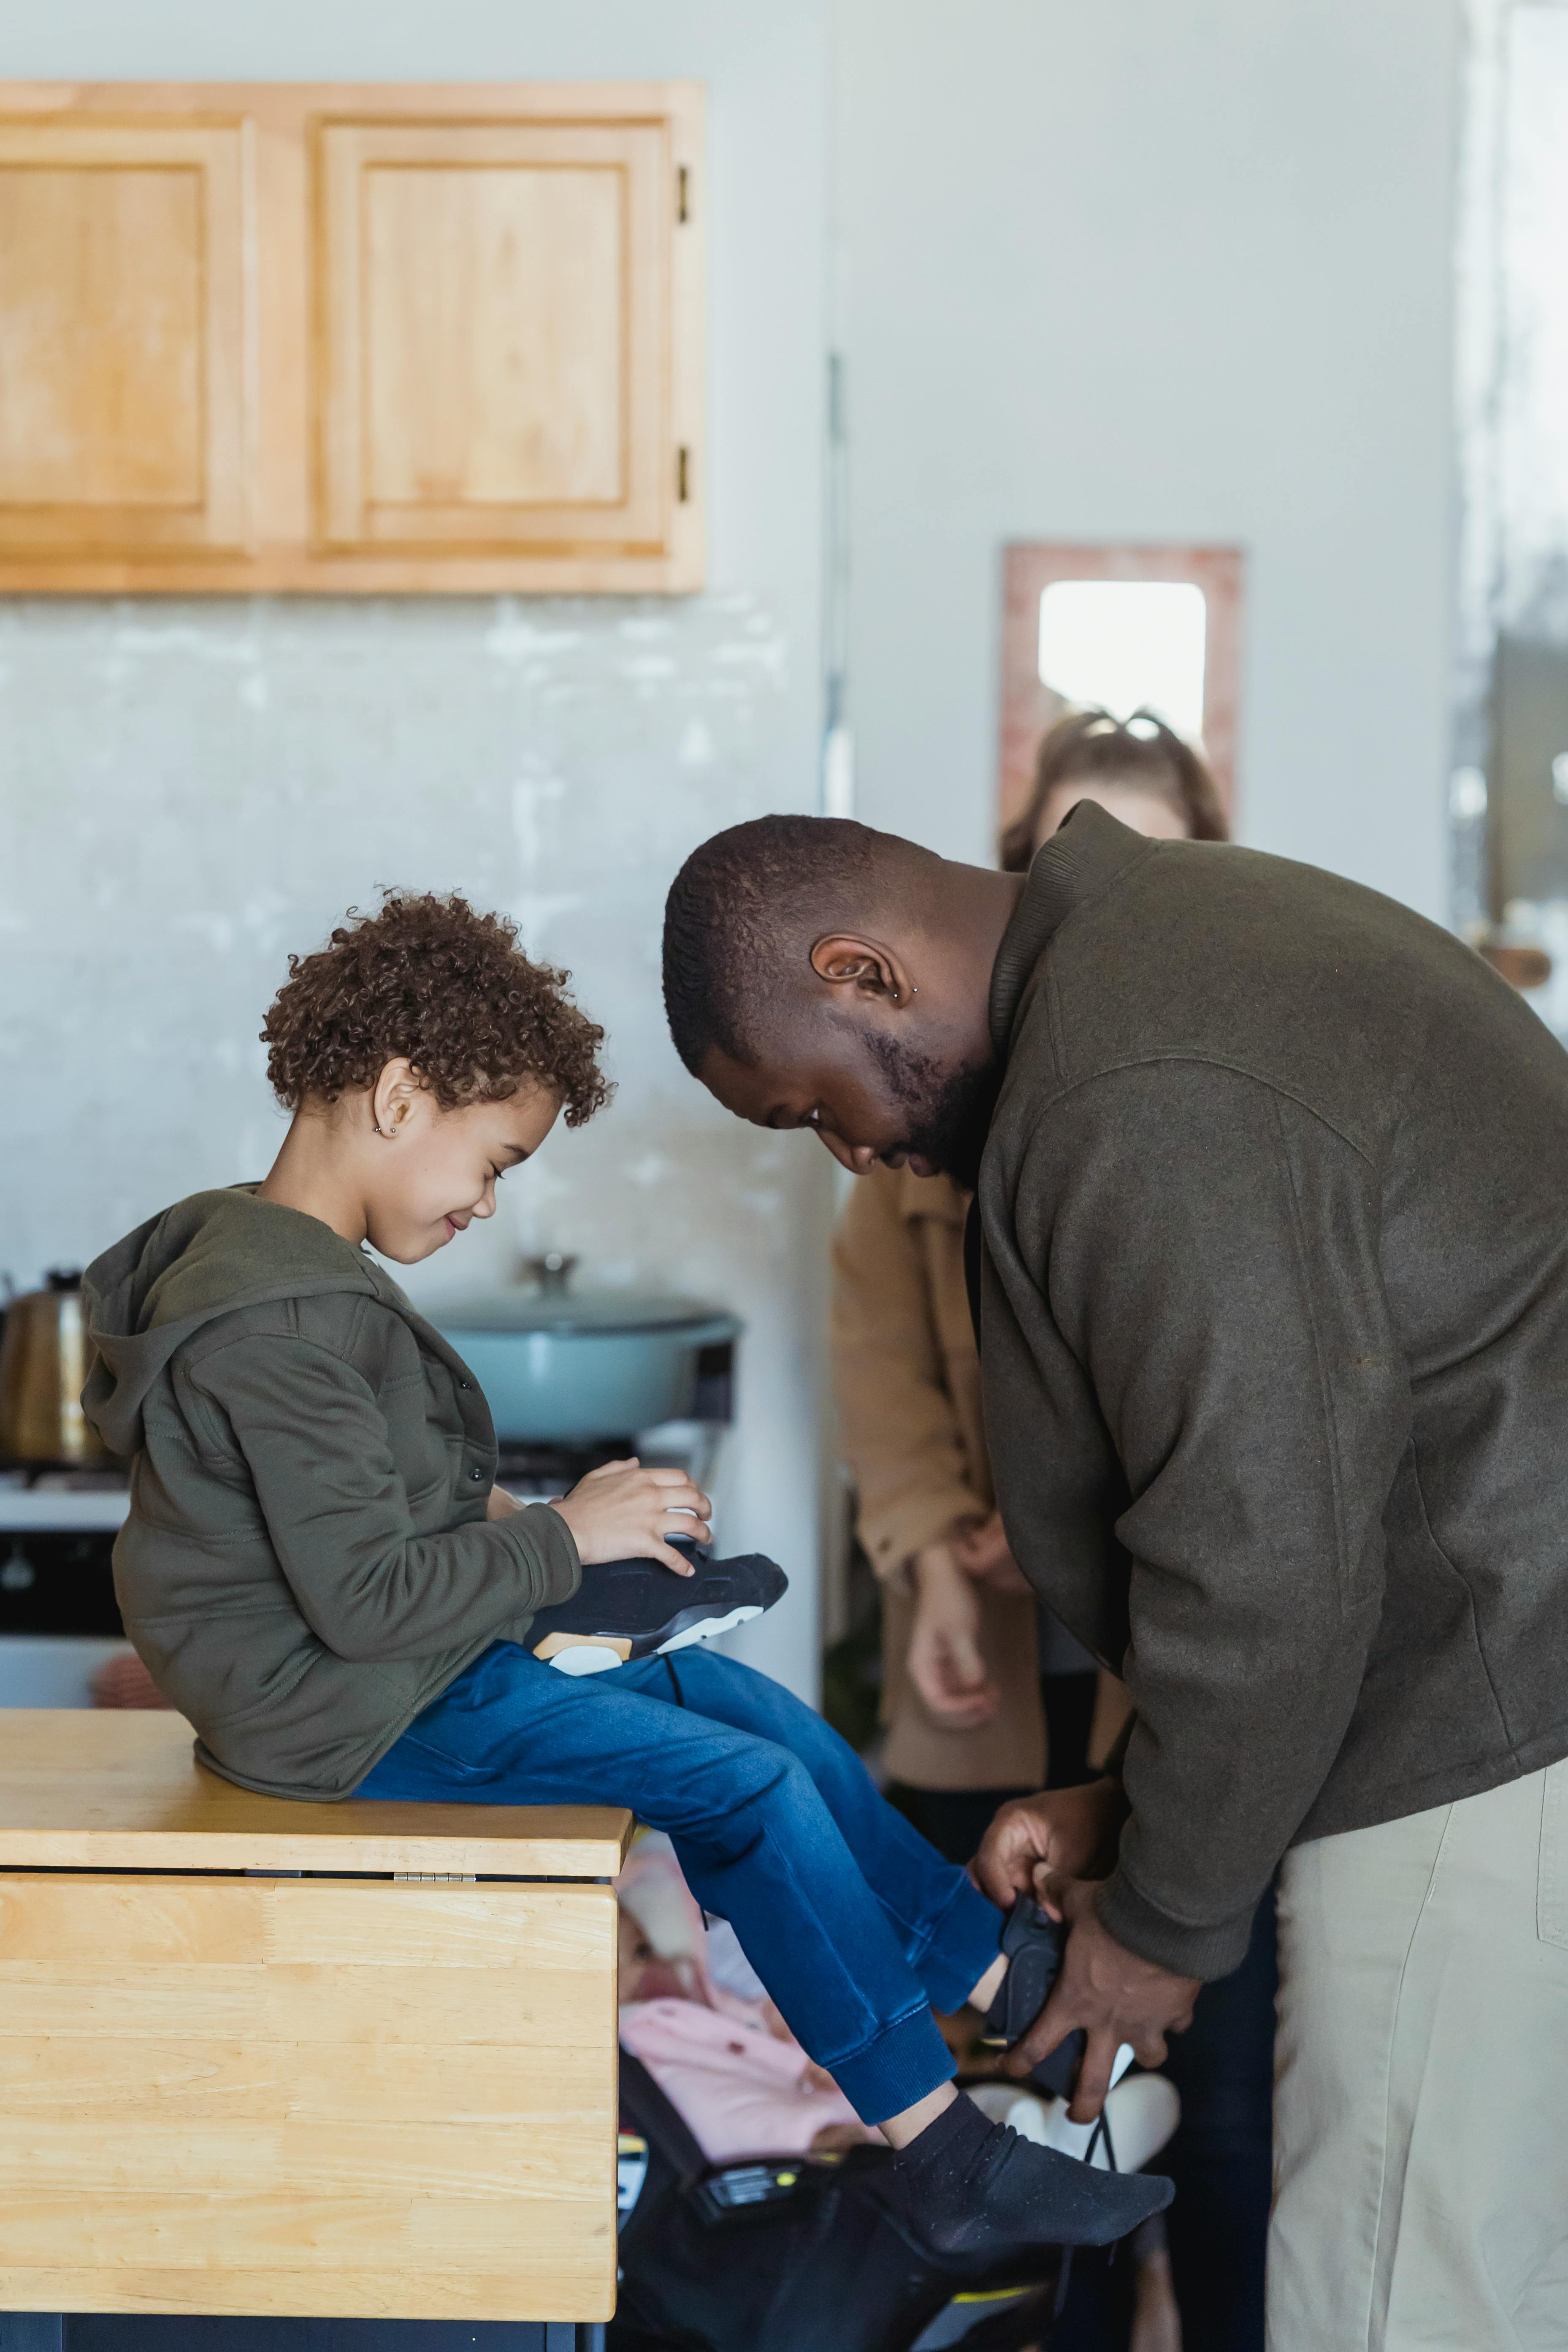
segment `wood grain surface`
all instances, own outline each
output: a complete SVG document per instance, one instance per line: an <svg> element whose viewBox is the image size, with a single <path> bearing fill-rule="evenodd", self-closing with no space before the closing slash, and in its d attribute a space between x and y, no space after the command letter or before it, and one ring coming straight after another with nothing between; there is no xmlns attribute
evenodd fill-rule
<svg viewBox="0 0 1568 2352"><path fill-rule="evenodd" d="M250 147L243 123L14 120L0 110L0 322L5 348L5 398L0 404L0 551L41 562L137 554L163 560L245 553L249 531L255 351Z"/></svg>
<svg viewBox="0 0 1568 2352"><path fill-rule="evenodd" d="M8 370L0 433L0 592L692 591L703 584L704 205L701 86L689 81L456 84L0 83L0 334Z"/></svg>
<svg viewBox="0 0 1568 2352"><path fill-rule="evenodd" d="M173 1712L0 1709L0 1869L295 1870L593 1879L612 1877L621 1866L632 1826L630 1812L607 1808L398 1803L373 1801L309 1803L261 1796L238 1789L195 1763L190 1724Z"/></svg>
<svg viewBox="0 0 1568 2352"><path fill-rule="evenodd" d="M616 2271L616 1905L608 1887L25 1874L0 1875L0 2308L591 2321L613 2311Z"/></svg>

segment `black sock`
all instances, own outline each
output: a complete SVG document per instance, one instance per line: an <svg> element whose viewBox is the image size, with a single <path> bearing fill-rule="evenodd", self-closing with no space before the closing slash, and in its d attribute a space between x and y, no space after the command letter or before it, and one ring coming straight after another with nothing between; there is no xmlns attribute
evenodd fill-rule
<svg viewBox="0 0 1568 2352"><path fill-rule="evenodd" d="M901 2179L919 2179L922 2188L939 2189L947 2179L956 2183L966 2175L994 2127L977 2105L961 2093L915 2138L893 2156L893 2170Z"/></svg>

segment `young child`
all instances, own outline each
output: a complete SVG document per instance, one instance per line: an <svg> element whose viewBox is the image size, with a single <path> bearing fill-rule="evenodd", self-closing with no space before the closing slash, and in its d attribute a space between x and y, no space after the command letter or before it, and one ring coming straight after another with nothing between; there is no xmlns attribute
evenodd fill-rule
<svg viewBox="0 0 1568 2352"><path fill-rule="evenodd" d="M972 2000L1017 2033L1020 1989L1039 1984L1046 1926L1015 1912L999 1949L998 1912L882 1801L857 1758L809 1709L769 1679L713 1651L683 1651L677 1678L658 1654L583 1680L556 1673L521 1646L534 1612L573 1593L583 1565L640 1557L689 1575L671 1532L708 1537L709 1501L682 1472L626 1462L605 1465L555 1504L520 1507L497 1486L494 1427L472 1373L367 1253L416 1264L495 1213L498 1183L541 1148L559 1115L579 1126L605 1103L598 1030L565 994L565 974L528 961L509 922L453 898L390 896L377 916L345 922L317 954L294 959L264 1027L271 1083L293 1120L266 1181L194 1195L141 1227L95 1262L85 1282L95 1358L83 1403L107 1444L132 1460L131 1510L114 1559L126 1631L163 1695L195 1724L202 1762L244 1786L284 1797L623 1804L669 1835L696 1899L726 1919L802 2045L899 2152L892 2173L910 2229L936 2253L987 2261L1038 2242L1109 2242L1169 2200L1167 2182L1108 2175L1023 2140L952 2092L951 2059L930 2013Z"/></svg>

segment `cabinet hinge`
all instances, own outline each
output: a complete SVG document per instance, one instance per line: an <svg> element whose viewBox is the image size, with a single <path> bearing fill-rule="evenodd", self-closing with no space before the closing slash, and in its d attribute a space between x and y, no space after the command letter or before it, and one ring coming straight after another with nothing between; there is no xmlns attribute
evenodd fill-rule
<svg viewBox="0 0 1568 2352"><path fill-rule="evenodd" d="M394 1873L395 1884L476 1884L476 1874L437 1873Z"/></svg>
<svg viewBox="0 0 1568 2352"><path fill-rule="evenodd" d="M686 225L689 216L689 167L682 165L678 167L677 181L677 203L676 216L678 224Z"/></svg>
<svg viewBox="0 0 1568 2352"><path fill-rule="evenodd" d="M688 502L690 497L689 481L689 453L687 446L680 446L677 454L677 491L678 502Z"/></svg>

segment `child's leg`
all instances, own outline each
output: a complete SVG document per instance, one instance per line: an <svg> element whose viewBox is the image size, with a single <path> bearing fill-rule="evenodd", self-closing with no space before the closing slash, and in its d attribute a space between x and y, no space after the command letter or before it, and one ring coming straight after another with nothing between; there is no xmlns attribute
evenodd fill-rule
<svg viewBox="0 0 1568 2352"><path fill-rule="evenodd" d="M579 1680L562 1675L510 1643L492 1649L414 1724L356 1791L366 1797L514 1803L592 1802L632 1805L643 1821L668 1832L698 1901L730 1918L757 1973L810 2055L829 2070L864 2119L878 2123L913 2105L952 2077L952 2062L930 2015L927 1995L805 1766L781 1746L678 1706L662 1661ZM994 1912L988 1954L997 1948Z"/></svg>
<svg viewBox="0 0 1568 2352"><path fill-rule="evenodd" d="M645 1660L630 1670L641 1677L640 1686L658 1696L673 1664L686 1706L705 1717L777 1743L804 1764L935 2008L949 2012L961 2007L997 1953L1001 1916L963 1872L949 1863L880 1795L859 1757L818 1715L781 1685L717 1651L694 1647L671 1660Z"/></svg>

